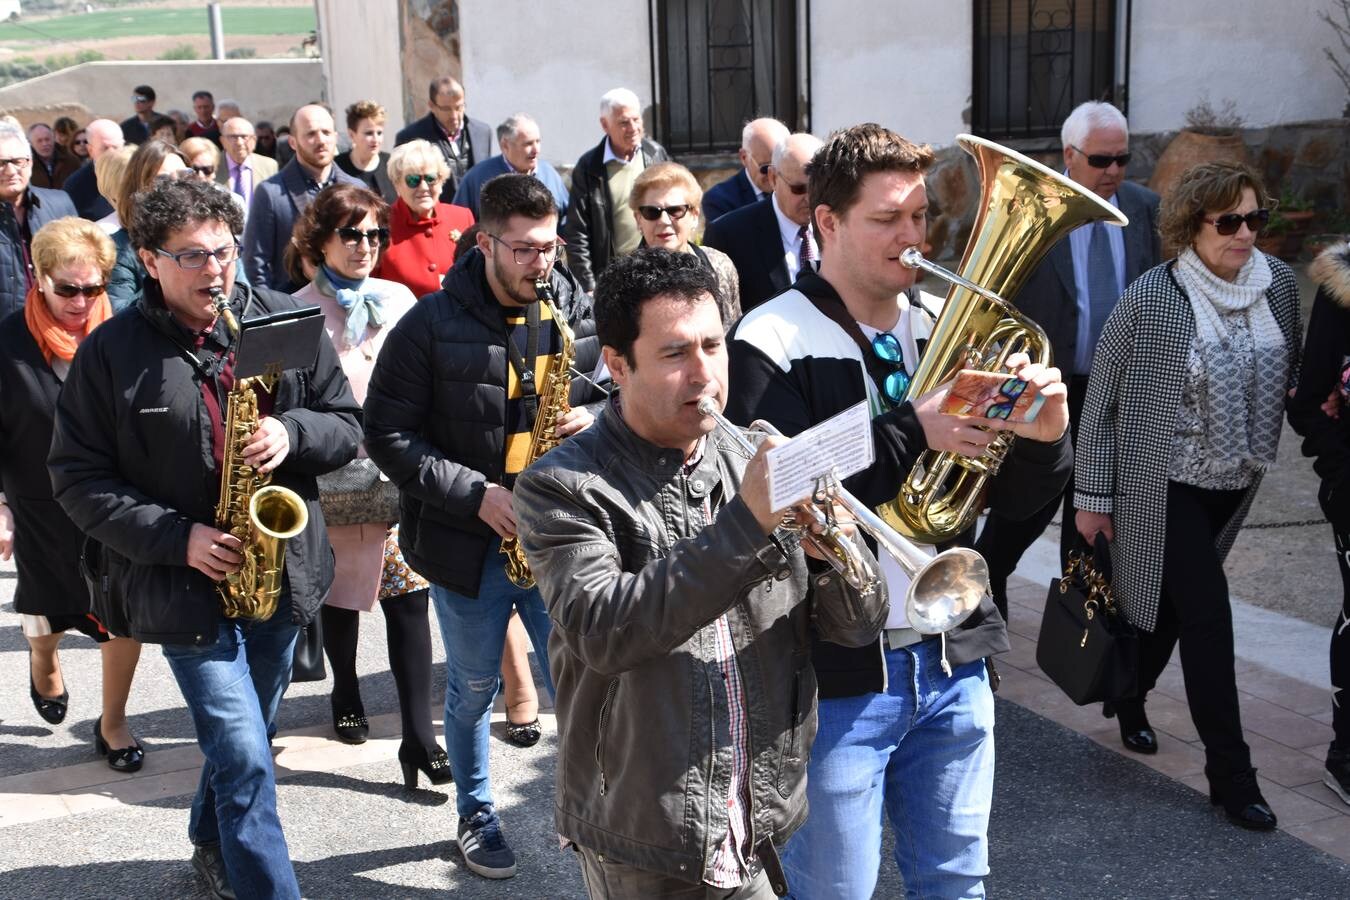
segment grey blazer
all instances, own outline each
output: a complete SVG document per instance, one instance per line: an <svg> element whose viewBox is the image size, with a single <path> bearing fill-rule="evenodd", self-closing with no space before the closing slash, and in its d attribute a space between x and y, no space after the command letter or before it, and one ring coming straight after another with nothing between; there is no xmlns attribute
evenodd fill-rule
<svg viewBox="0 0 1350 900"><path fill-rule="evenodd" d="M1115 538L1112 549L1114 595L1130 624L1151 632L1156 626L1163 571L1168 476L1188 356L1196 325L1189 301L1173 275L1170 262L1150 270L1130 285L1106 322L1097 347L1079 428L1074 471L1076 509L1112 514ZM1298 286L1290 266L1273 257L1267 257L1274 277L1266 298L1284 337L1291 362L1286 389L1296 384L1301 347ZM1231 548L1259 485L1259 477L1250 485L1240 505L1216 540L1221 560Z"/></svg>
<svg viewBox="0 0 1350 900"><path fill-rule="evenodd" d="M251 285L264 287L286 293L294 293L301 285L293 282L285 270L284 255L297 215L312 201L307 178L296 159L292 159L274 176L256 185L247 217L243 247L245 269ZM343 172L333 163L330 183L345 183L365 188L363 183Z"/></svg>

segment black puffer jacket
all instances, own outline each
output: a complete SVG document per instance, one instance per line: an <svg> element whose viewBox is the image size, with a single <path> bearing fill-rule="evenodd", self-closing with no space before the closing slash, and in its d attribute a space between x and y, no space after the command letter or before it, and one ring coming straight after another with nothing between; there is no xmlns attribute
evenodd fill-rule
<svg viewBox="0 0 1350 900"><path fill-rule="evenodd" d="M221 617L215 582L187 564L188 536L193 523L212 523L221 485L212 453L212 421L201 390L208 366L198 363L180 328L163 305L157 282L148 279L142 300L97 328L80 346L58 402L49 468L56 499L76 526L103 545L110 577L130 625L130 635L147 643L213 643ZM308 502L308 528L287 543L282 606L289 595L292 621L303 625L312 619L333 581L333 556L319 504L315 476L338 468L355 457L360 433L357 405L331 342L323 339L313 368L285 372L277 386L272 415L286 426L291 450L271 480L297 492ZM298 306L289 296L236 286L230 302L240 320Z"/></svg>
<svg viewBox="0 0 1350 900"><path fill-rule="evenodd" d="M365 445L367 454L401 490L400 545L407 562L425 577L462 595L477 596L484 555L495 534L477 515L487 483L501 483L504 471L509 358L504 313L487 284L484 255L476 247L460 259L444 280L442 290L426 296L398 322L385 341L370 381L365 406ZM588 374L600 357L589 297L566 269L555 265L550 278L558 306L572 326L577 341L575 368ZM594 399L594 388L581 379L573 379L570 401L575 406Z"/></svg>

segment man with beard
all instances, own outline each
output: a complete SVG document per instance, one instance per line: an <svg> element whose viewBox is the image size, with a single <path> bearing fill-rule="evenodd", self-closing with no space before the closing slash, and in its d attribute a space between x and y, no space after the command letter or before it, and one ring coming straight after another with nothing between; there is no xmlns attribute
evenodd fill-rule
<svg viewBox="0 0 1350 900"><path fill-rule="evenodd" d="M446 652L445 734L456 790L459 848L470 871L491 879L515 875L515 857L502 834L488 779L488 733L509 617L517 609L530 636L549 691L553 689L546 654L550 623L537 587L521 588L507 578L502 542L517 535L511 496L515 478L531 461L532 431L546 401L546 387L558 370L564 337L553 317L554 310L572 324L576 371L593 372L599 353L588 297L568 270L554 264L561 246L557 233L558 212L548 188L531 176L507 173L487 183L479 196L482 215L475 246L458 259L439 291L427 295L393 327L374 368L364 406L367 454L401 490L400 546L407 564L429 580ZM568 411L557 416L556 435L564 440L591 424L592 414L578 404L592 396L592 386L580 378L572 380ZM552 305L538 303L535 284L545 282L553 296Z"/></svg>
<svg viewBox="0 0 1350 900"><path fill-rule="evenodd" d="M244 263L250 283L289 293L301 287L290 279L283 262L286 247L291 237L293 223L298 215L323 188L341 182L364 187L361 182L341 171L334 163L337 135L334 121L329 109L316 103L299 108L292 117L290 142L296 156L276 174L259 184L253 192L244 234Z"/></svg>

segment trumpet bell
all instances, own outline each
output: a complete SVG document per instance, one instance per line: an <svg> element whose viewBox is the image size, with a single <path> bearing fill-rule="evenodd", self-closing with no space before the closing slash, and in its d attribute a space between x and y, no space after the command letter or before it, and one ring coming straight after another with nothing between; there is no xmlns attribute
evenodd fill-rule
<svg viewBox="0 0 1350 900"><path fill-rule="evenodd" d="M940 553L913 576L906 598L906 610L911 628L923 634L939 634L954 628L976 611L989 591L989 571L985 559L973 549L956 547Z"/></svg>

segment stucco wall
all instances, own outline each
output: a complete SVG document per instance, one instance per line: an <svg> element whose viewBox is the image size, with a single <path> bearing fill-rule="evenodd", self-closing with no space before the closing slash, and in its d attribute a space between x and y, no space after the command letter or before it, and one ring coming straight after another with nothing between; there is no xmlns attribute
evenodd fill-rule
<svg viewBox="0 0 1350 900"><path fill-rule="evenodd" d="M326 102L335 110L341 143L346 144L343 110L356 100L369 99L380 103L386 109L386 148L392 147L394 134L403 126L403 90L400 61L399 11L395 3L364 0L316 0Z"/></svg>
<svg viewBox="0 0 1350 900"><path fill-rule="evenodd" d="M56 110L86 120L101 116L120 121L133 113L130 97L133 86L145 83L155 88L157 96L156 109L161 112L176 108L192 114L191 94L198 89L211 90L217 100L231 98L239 102L244 115L253 121L270 120L276 123L286 122L295 108L321 95L322 85L320 60L280 60L91 62L0 89L0 110L11 111L25 122Z"/></svg>
<svg viewBox="0 0 1350 900"><path fill-rule="evenodd" d="M972 74L972 3L898 0L879 4L876 0L815 0L811 4L811 85L812 131L823 137L836 128L874 120L917 141L946 144L967 128L962 116L969 104Z"/></svg>
<svg viewBox="0 0 1350 900"><path fill-rule="evenodd" d="M539 122L543 141L542 156L555 164L573 165L580 154L601 139L598 108L601 95L611 88L626 87L636 92L645 110L652 104L647 4L641 0L595 0L581 4L541 4L533 0L484 0L460 5L463 69L469 114L495 125L514 112L526 112Z"/></svg>

